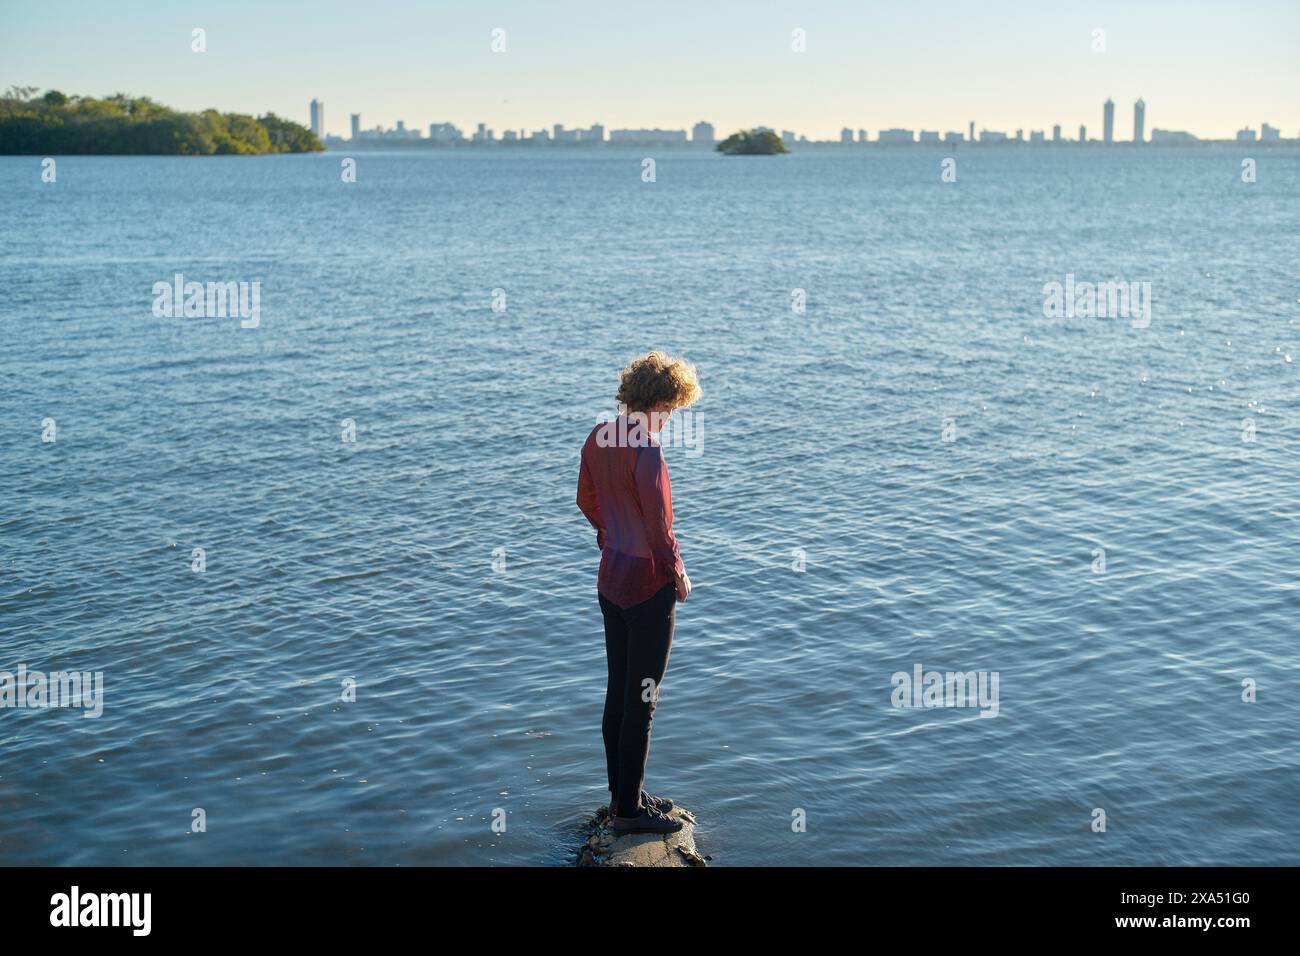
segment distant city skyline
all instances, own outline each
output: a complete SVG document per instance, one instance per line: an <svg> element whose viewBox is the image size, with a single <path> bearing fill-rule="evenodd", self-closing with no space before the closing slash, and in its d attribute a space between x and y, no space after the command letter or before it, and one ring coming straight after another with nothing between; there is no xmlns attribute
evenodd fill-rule
<svg viewBox="0 0 1300 956"><path fill-rule="evenodd" d="M608 129L602 123L571 129L558 122L549 127L497 130L480 121L468 135L452 122L430 123L427 137L422 129L399 119L393 127L364 127L361 114L350 113L349 137L325 136L320 131L324 115L324 104L315 98L309 103L310 129L327 142L349 144L424 142L431 145L558 144L590 145L595 143L654 146L691 145L714 146L719 139L714 125L701 119L689 129L629 128ZM976 135L976 121L971 120L966 131L917 130L905 127L878 130L874 140L865 128L842 127L837 139L817 139L786 128L778 133L788 145L799 143L836 143L841 145L917 143L921 144L990 143L1097 143L1087 137L1087 125L1081 123L1077 140L1064 136L1061 124L1053 124L1050 141L1045 129L1016 128L1013 134L1007 131L981 128ZM1152 128L1149 140L1146 133L1146 102L1140 96L1133 104L1132 139L1117 139L1114 134L1115 102L1108 97L1102 105L1102 145L1145 144L1170 145L1222 142L1230 140L1202 138L1187 131ZM1284 142L1281 130L1264 121L1258 134L1248 125L1231 137L1232 142ZM775 128L759 125L757 129L778 132ZM1300 134L1289 142L1300 142Z"/></svg>
<svg viewBox="0 0 1300 956"><path fill-rule="evenodd" d="M706 116L720 135L763 124L824 140L837 140L842 128L960 131L974 116L982 129L1042 131L1105 130L1097 105L1099 91L1123 106L1111 138L1122 141L1130 133L1126 107L1143 96L1152 111L1145 124L1209 139L1233 139L1244 124L1256 128L1265 121L1291 139L1300 133L1300 5L1291 0L1262 0L1230 8L1210 2L1157 0L1139 5L1099 0L1076 12L1009 0L875 9L843 0L766 4L659 2L652 8L558 0L548 4L455 2L427 6L375 0L361 7L332 0L262 4L244 0L198 6L65 0L45 5L8 4L0 12L0 83L94 95L122 92L151 97L178 109L277 114L309 124L304 105L314 98L331 108L322 118L322 132L347 137L353 112L375 125L450 123L471 131L481 122L499 130L590 127L678 129ZM204 30L205 51L192 50L193 30Z"/></svg>

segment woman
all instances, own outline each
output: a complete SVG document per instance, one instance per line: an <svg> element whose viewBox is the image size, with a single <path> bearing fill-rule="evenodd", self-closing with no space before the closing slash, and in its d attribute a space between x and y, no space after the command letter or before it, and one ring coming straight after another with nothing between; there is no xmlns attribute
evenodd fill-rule
<svg viewBox="0 0 1300 956"><path fill-rule="evenodd" d="M615 831L669 833L682 829L682 821L670 815L672 800L652 796L642 789L654 711L667 664L675 626L675 602L686 600L692 590L674 534L669 475L657 435L676 409L692 405L701 395L694 367L655 350L635 360L623 370L617 398L623 411L616 420L595 427L582 448L577 504L594 528L602 553L598 581L598 598L603 617L608 667L608 681L602 725L611 798L609 807Z"/></svg>

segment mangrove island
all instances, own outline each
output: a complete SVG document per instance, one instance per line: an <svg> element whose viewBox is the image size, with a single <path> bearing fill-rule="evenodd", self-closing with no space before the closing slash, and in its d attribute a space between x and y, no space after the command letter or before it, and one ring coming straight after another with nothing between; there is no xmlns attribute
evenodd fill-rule
<svg viewBox="0 0 1300 956"><path fill-rule="evenodd" d="M69 96L53 89L38 97L36 87L11 87L0 99L0 154L33 155L81 154L250 155L323 151L321 140L303 126L270 113L257 117L208 109L199 113L178 112L144 97L129 97L120 93L104 98Z"/></svg>
<svg viewBox="0 0 1300 956"><path fill-rule="evenodd" d="M772 155L785 154L789 152L780 136L769 130L741 130L719 143L715 148L726 155Z"/></svg>

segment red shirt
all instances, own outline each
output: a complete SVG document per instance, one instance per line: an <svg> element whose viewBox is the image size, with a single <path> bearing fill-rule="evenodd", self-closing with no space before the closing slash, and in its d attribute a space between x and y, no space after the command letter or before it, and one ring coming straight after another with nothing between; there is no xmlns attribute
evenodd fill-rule
<svg viewBox="0 0 1300 956"><path fill-rule="evenodd" d="M685 573L680 551L672 529L673 518L669 472L658 440L640 424L622 417L595 427L582 447L577 504L597 532L597 545L603 549L598 579L598 592L619 607L627 608L647 600L674 579L674 572Z"/></svg>

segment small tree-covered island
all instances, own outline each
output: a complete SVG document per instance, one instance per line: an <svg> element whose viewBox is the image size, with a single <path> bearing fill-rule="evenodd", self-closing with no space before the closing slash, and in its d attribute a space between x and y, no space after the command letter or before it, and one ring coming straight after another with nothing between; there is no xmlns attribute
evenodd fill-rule
<svg viewBox="0 0 1300 956"><path fill-rule="evenodd" d="M767 130L743 130L732 135L715 146L716 150L726 155L774 155L785 154L789 152L780 136L774 132Z"/></svg>
<svg viewBox="0 0 1300 956"><path fill-rule="evenodd" d="M178 112L144 97L129 97L121 93L104 98L69 96L53 89L38 97L36 87L11 87L0 100L0 154L29 155L85 154L252 155L322 151L325 147L309 129L269 113L259 117L208 110L198 113Z"/></svg>

